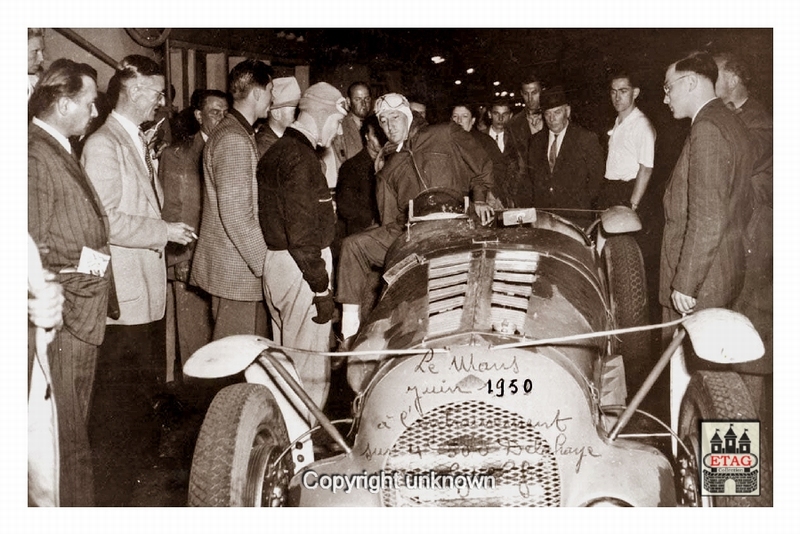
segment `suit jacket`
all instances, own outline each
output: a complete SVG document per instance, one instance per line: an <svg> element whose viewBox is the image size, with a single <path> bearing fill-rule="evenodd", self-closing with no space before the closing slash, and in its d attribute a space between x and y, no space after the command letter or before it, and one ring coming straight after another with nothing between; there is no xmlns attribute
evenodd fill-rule
<svg viewBox="0 0 800 534"><path fill-rule="evenodd" d="M34 124L30 124L28 140L28 232L38 245L48 250L42 257L43 267L55 273L67 268L78 266L83 245L106 254L110 254L108 239L109 231L108 219L96 192L76 158L65 150L61 144L47 132ZM57 273L57 281L63 286L65 299L63 310L64 328L86 343L100 345L104 337L109 290L113 290L112 271L109 266L103 277L80 273Z"/></svg>
<svg viewBox="0 0 800 534"><path fill-rule="evenodd" d="M548 160L549 129L545 128L537 133L531 138L528 154L528 167L532 181L534 206L538 208L573 208L585 210L591 209L603 180L605 168L605 159L597 135L571 122L566 129L559 153L554 167L551 172ZM595 217L591 214L586 213L565 211L560 214L581 224L589 222Z"/></svg>
<svg viewBox="0 0 800 534"><path fill-rule="evenodd" d="M754 159L754 152L744 125L719 99L713 99L698 112L666 188L664 196L665 225L662 246L660 288L659 299L663 307L671 307L670 296L673 289L697 299L697 308L729 307L741 290L745 273L744 229L752 210L752 188L751 181Z"/></svg>
<svg viewBox="0 0 800 534"><path fill-rule="evenodd" d="M244 118L234 109L218 124L207 141L203 156L205 184L202 216L198 241L195 250L190 281L215 296L237 301L259 301L263 299L261 278L267 249L258 219L258 188L256 178L258 155L254 132Z"/></svg>
<svg viewBox="0 0 800 534"><path fill-rule="evenodd" d="M109 320L108 324L132 325L143 324L159 320L164 316L166 292L166 269L163 255L167 239L167 224L161 218L161 208L157 194L162 195L159 181L155 181L156 191L151 183L148 171L138 147L116 118L111 114L104 124L86 140L82 154L82 162L109 218L111 252L120 311L119 320Z"/></svg>
<svg viewBox="0 0 800 534"><path fill-rule="evenodd" d="M514 137L507 128L505 132L504 149L501 153L498 144L489 134L481 132L474 128L469 132L478 142L493 162L493 184L492 192L505 208L522 207L530 207L532 203L532 193L530 185L530 181L520 168L520 154Z"/></svg>
<svg viewBox="0 0 800 534"><path fill-rule="evenodd" d="M512 142L516 149L518 154L518 165L521 178L527 178L529 183L532 175L527 167L528 163L528 152L531 138L530 127L527 120L526 111L524 109L515 115L506 125L506 129L509 138ZM529 198L525 199L528 204L519 204L523 206L528 206L532 205L532 191L527 191ZM542 129L546 129L542 118Z"/></svg>
<svg viewBox="0 0 800 534"><path fill-rule="evenodd" d="M164 203L162 211L162 220L169 222L183 222L196 229L199 228L202 206L203 192L202 155L205 144L202 136L199 132L183 142L166 148L160 157L159 176L164 192ZM167 267L186 261L191 260L195 244L194 242L187 245L181 245L177 243L169 243L166 248Z"/></svg>

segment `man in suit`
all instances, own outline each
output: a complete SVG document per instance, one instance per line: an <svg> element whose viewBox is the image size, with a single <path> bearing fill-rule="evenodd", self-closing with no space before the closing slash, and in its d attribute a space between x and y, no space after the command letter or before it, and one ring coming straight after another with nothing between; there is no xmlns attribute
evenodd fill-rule
<svg viewBox="0 0 800 534"><path fill-rule="evenodd" d="M692 118L692 127L667 185L664 197L665 223L662 245L659 298L666 319L673 319L687 313L710 307L730 308L742 289L745 271L745 255L744 232L752 210L752 188L751 183L754 155L746 128L715 94L714 87L718 75L717 66L709 54L702 52L693 54L669 66L665 74L664 99L676 119Z"/></svg>
<svg viewBox="0 0 800 534"><path fill-rule="evenodd" d="M602 149L595 134L570 121L571 108L561 87L557 86L542 93L541 101L546 127L531 138L528 154L528 166L529 176L532 181L534 206L543 209L553 208L564 210L555 212L568 218L580 226L588 226L594 218L594 214L590 212L602 182L605 165Z"/></svg>
<svg viewBox="0 0 800 534"><path fill-rule="evenodd" d="M506 127L509 136L519 151L519 167L523 176L531 174L527 168L529 143L532 137L544 128L540 99L543 86L538 76L531 72L524 77L519 90L525 105L524 110L510 119ZM532 199L528 198L528 206Z"/></svg>
<svg viewBox="0 0 800 534"><path fill-rule="evenodd" d="M108 218L95 190L73 152L68 138L84 134L91 119L98 116L94 101L97 97L96 72L89 66L61 58L54 62L41 78L29 102L29 109L33 117L28 140L28 232L40 248L44 268L56 274L56 281L62 285L65 301L63 308L63 324L48 347L48 359L52 374L53 393L57 400L60 459L60 505L65 506L91 506L94 502L92 459L88 434L88 416L99 347L104 338L109 295L113 288L110 265L100 260L92 268L90 259L110 255Z"/></svg>
<svg viewBox="0 0 800 534"><path fill-rule="evenodd" d="M227 114L228 108L226 93L216 90L205 90L200 94L194 116L200 126L200 131L185 140L167 148L161 155L159 167L159 178L164 191L163 220L170 222L183 222L193 228L199 228L203 194L202 155L204 146L211 132ZM210 299L207 294L187 285L194 248L194 242L186 245L168 244L166 248L167 274L174 304L174 325L168 325L168 330L174 329L178 338L179 355L182 364L196 350L210 341L211 331L210 322Z"/></svg>
<svg viewBox="0 0 800 534"><path fill-rule="evenodd" d="M194 229L183 222L167 222L161 219L162 188L156 177L156 165L139 124L153 119L156 109L164 100L164 77L158 64L144 56L132 55L124 58L109 83L109 93L115 106L105 123L85 141L82 157L86 172L98 193L109 219L111 251L120 310L119 319L109 320L98 367L98 402L99 409L109 408L110 413L97 414L102 421L113 420L127 428L148 429L137 433L135 440L122 436L110 460L114 462L135 461L119 451L132 451L131 456L146 454L160 431L154 423L152 415L154 401L166 376L165 331L166 272L164 250L168 241L184 245L192 241Z"/></svg>
<svg viewBox="0 0 800 534"><path fill-rule="evenodd" d="M519 148L516 144L516 138L510 133L509 124L511 117L511 109L510 102L506 99L502 98L493 102L490 109L491 125L487 133L495 142L502 156L503 162L499 165L494 161L494 185L493 192L505 208L518 207L529 207L532 201L531 197L532 193L529 186L530 182L520 169L520 157Z"/></svg>
<svg viewBox="0 0 800 534"><path fill-rule="evenodd" d="M262 287L263 267L267 249L258 219L258 188L256 180L258 154L253 125L258 118L266 118L272 101L272 69L262 61L246 60L236 65L228 75L229 92L233 95L233 108L210 135L204 150L203 159L205 186L201 227L193 261L190 283L202 288L212 296L212 314L214 321L213 339L239 334L268 335L268 322Z"/></svg>

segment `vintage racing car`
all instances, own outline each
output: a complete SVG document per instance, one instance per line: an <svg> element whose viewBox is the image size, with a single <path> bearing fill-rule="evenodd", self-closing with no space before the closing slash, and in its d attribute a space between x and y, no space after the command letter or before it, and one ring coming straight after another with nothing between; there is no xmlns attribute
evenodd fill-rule
<svg viewBox="0 0 800 534"><path fill-rule="evenodd" d="M348 355L348 381L356 393L351 419L332 422L305 394L290 361L295 351L254 336L234 336L204 346L187 362L186 374L211 378L245 371L247 382L220 390L206 416L194 451L188 504L199 506L663 506L731 503L719 498L701 499L697 479L697 420L716 417L755 418L743 395L733 407L725 391L742 387L736 373L702 372L689 385L678 429L662 423L661 437L675 436L675 458L652 445L653 434L625 433L631 419L646 417L636 409L688 331L699 356L721 363L759 357L753 328L720 310L707 310L681 323L676 338L634 396L626 387L625 367L637 367L650 348L642 257L631 233L640 227L634 211L621 207L609 208L587 232L555 214L531 209L505 211L492 227L483 227L452 204L445 194L433 191L421 196L411 208L408 229L388 251L382 296L358 334ZM338 452L315 460L315 438L326 431ZM733 341L732 331L741 331L746 341ZM719 348L725 340L736 346ZM764 504L754 497L749 504Z"/></svg>

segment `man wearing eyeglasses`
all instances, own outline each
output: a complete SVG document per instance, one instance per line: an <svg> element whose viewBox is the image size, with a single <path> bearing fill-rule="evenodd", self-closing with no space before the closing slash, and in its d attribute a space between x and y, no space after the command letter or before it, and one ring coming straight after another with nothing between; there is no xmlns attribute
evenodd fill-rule
<svg viewBox="0 0 800 534"><path fill-rule="evenodd" d="M109 461L120 463L120 472L130 472L121 468L121 464L141 459L160 431L153 418L152 405L166 377L165 312L167 278L164 251L168 241L184 245L192 241L194 228L182 222L165 222L161 216L163 191L156 177L158 169L147 134L139 129L140 124L152 120L157 109L164 101L165 78L160 66L150 58L133 54L123 59L109 83L108 92L115 106L105 123L86 140L81 160L108 216L110 230L109 241L119 305L119 318L107 320L106 334L98 358L97 385L106 397L94 404L104 411L101 420L122 423L128 430L136 428L135 438L123 437L109 448L115 451Z"/></svg>
<svg viewBox="0 0 800 534"><path fill-rule="evenodd" d="M666 188L664 196L665 225L662 244L659 299L666 319L673 319L698 310L711 307L730 308L742 289L745 269L744 231L752 210L752 190L750 179L755 158L745 127L715 94L714 86L717 79L717 66L709 53L697 52L669 66L665 75L664 100L676 119L691 118L692 126Z"/></svg>

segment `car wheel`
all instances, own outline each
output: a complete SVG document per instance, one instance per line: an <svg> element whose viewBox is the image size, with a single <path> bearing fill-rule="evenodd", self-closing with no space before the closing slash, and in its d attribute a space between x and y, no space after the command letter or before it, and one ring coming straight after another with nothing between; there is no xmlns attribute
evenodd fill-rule
<svg viewBox="0 0 800 534"><path fill-rule="evenodd" d="M631 235L617 235L611 237L606 241L602 254L606 269L612 312L617 328L641 326L648 324L648 307L645 271L642 254L636 240ZM650 367L651 333L646 331L620 335L615 353L622 354L625 367L626 383L629 396L632 396L642 383Z"/></svg>
<svg viewBox="0 0 800 534"><path fill-rule="evenodd" d="M769 445L761 435L759 469L761 480L761 492L759 496L746 497L742 496L700 496L700 483L698 467L701 463L700 448L700 421L723 420L758 420L757 413L747 388L739 375L734 372L699 371L692 377L681 405L678 431L678 435L694 455L693 462L686 458L682 448L678 456L679 498L684 505L696 506L755 507L772 505L772 466Z"/></svg>
<svg viewBox="0 0 800 534"><path fill-rule="evenodd" d="M272 395L266 387L256 384L236 384L222 389L215 397L204 419L195 448L190 475L188 499L190 506L283 506L286 502L289 481L293 470L291 455L284 452L290 444L284 420Z"/></svg>

